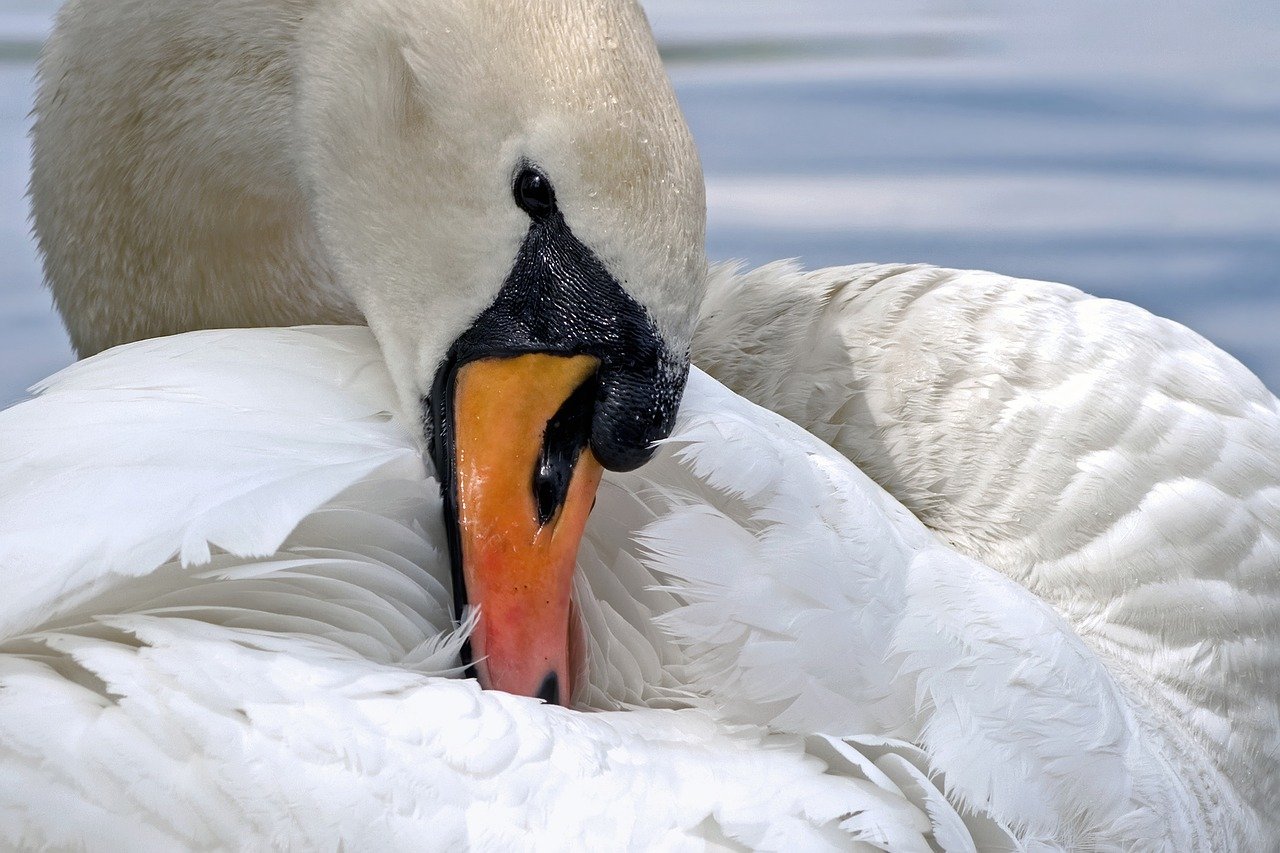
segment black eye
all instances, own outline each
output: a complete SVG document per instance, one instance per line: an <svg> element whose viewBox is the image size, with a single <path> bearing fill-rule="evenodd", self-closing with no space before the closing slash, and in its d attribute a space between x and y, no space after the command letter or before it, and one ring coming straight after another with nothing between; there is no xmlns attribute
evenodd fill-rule
<svg viewBox="0 0 1280 853"><path fill-rule="evenodd" d="M532 167L525 167L516 177L514 188L515 200L519 207L534 218L543 218L554 212L556 205L555 193L550 181L544 174Z"/></svg>

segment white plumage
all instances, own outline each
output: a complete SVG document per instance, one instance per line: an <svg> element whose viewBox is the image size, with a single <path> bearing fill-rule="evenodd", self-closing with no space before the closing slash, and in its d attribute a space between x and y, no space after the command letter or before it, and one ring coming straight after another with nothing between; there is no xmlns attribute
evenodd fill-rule
<svg viewBox="0 0 1280 853"><path fill-rule="evenodd" d="M1164 730L1175 721L1120 685L1117 670L1046 603L1000 574L942 547L913 516L839 456L800 430L694 375L677 432L654 464L606 483L582 554L580 599L591 637L589 703L600 708L693 706L690 711L578 715L432 678L455 665L435 483L425 475L418 446L392 416L394 395L372 340L364 329L207 332L132 345L78 365L50 381L41 397L3 414L4 480L4 553L5 610L4 773L28 783L6 787L5 830L12 842L53 841L50 803L76 801L80 823L57 822L69 838L91 838L123 812L181 843L436 843L429 827L464 826L471 843L491 843L518 826L564 842L588 830L596 841L727 838L757 848L864 837L890 849L920 849L928 833L948 850L1004 837L997 823L956 808L965 803L1012 827L1026 844L1246 850L1248 786L1202 774ZM59 495L89 495L101 510L84 512L73 538L57 519ZM100 759L111 784L89 783L96 741L139 752L138 760ZM589 797L605 814L567 809L585 790L630 792ZM415 815L402 824L355 817L397 807ZM104 452L133 448L128 465L102 465ZM334 822L334 798L349 803L350 823ZM183 569L177 551L206 566Z"/></svg>
<svg viewBox="0 0 1280 853"><path fill-rule="evenodd" d="M205 332L131 345L79 364L47 382L40 397L1 414L2 468L0 564L7 589L0 681L0 836L12 846L94 846L105 837L120 849L223 846L500 847L515 843L660 846L729 841L755 848L844 847L859 839L890 849L927 849L927 838L947 839L947 849L972 849L969 837L1005 838L990 820L959 817L925 775L926 759L912 747L871 738L865 751L830 737L809 741L789 735L718 721L717 679L682 648L706 641L695 607L652 587L658 570L667 583L706 585L709 579L672 571L690 519L738 505L767 509L780 498L777 466L823 455L836 480L857 474L815 443L777 450L773 466L705 482L703 501L662 476L683 474L690 489L724 466L723 451L759 453L784 425L698 377L681 436L660 466L607 487L582 565L592 636L592 694L603 707L703 705L704 710L580 714L434 677L454 669L459 643L448 613L448 563L440 544L438 485L427 476L411 434L390 417L396 401L375 343L364 328ZM683 642L667 642L642 613L645 599ZM749 590L759 558L742 567L742 605L760 607ZM649 526L639 543L616 537L629 523ZM733 539L755 541L750 531L720 514ZM636 557L647 549L664 554L649 568ZM699 534L708 545L721 539L712 526ZM76 512L71 502L81 495L95 506ZM746 635L725 650L753 645Z"/></svg>
<svg viewBox="0 0 1280 853"><path fill-rule="evenodd" d="M1161 732L1158 753L1185 787L1178 812L1189 816L1186 831L1210 849L1269 849L1280 843L1275 804L1280 801L1280 413L1276 398L1246 368L1190 330L1125 303L1096 299L1069 287L984 273L898 265L849 267L804 274L784 263L743 275L722 271L713 282L694 350L699 363L740 393L797 421L856 462L952 546L1000 571L1059 612L1110 671L1144 729ZM1224 804L1227 789L1241 800Z"/></svg>

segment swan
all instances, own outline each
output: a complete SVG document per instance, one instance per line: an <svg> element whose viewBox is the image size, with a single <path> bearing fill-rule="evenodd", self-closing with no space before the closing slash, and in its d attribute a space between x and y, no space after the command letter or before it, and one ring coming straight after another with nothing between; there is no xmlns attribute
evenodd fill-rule
<svg viewBox="0 0 1280 853"><path fill-rule="evenodd" d="M49 282L78 352L90 356L3 417L3 637L0 836L12 845L83 845L106 834L150 846L581 843L815 845L964 849L1047 845L1137 849L1266 849L1276 838L1275 400L1241 368L1184 329L1053 286L926 269L706 271L698 158L635 3L410 0L118 5L72 1L42 58L31 195ZM452 679L459 655L489 687L618 713L582 715ZM714 375L835 445L732 395L688 363L689 352ZM461 603L480 606L456 633L447 615ZM1075 430L1065 416L1083 410L1099 425ZM1145 387L1134 363L1162 368ZM844 458L872 471L905 507ZM1046 327L1059 349L1037 354Z"/></svg>

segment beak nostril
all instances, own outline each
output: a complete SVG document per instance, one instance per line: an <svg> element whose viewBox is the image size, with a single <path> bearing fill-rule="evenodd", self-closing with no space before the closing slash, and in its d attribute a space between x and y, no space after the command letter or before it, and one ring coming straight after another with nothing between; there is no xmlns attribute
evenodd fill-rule
<svg viewBox="0 0 1280 853"><path fill-rule="evenodd" d="M561 705L558 674L553 671L547 675L535 697L551 705Z"/></svg>
<svg viewBox="0 0 1280 853"><path fill-rule="evenodd" d="M583 450L589 444L597 392L597 380L592 376L574 391L548 423L544 433L543 447L534 474L532 487L538 514L539 525L544 528L555 518L567 499L574 471Z"/></svg>

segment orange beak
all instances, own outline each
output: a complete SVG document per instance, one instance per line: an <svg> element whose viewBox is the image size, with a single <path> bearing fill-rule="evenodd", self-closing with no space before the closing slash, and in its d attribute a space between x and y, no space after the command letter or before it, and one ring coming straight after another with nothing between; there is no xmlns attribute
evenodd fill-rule
<svg viewBox="0 0 1280 853"><path fill-rule="evenodd" d="M482 686L562 704L572 695L571 677L578 665L570 656L572 588L577 552L603 470L588 447L599 360L586 356L568 357L534 354L474 361L459 367L452 387L452 445L455 571L460 560L461 600L479 610L479 621L470 641L470 658Z"/></svg>

